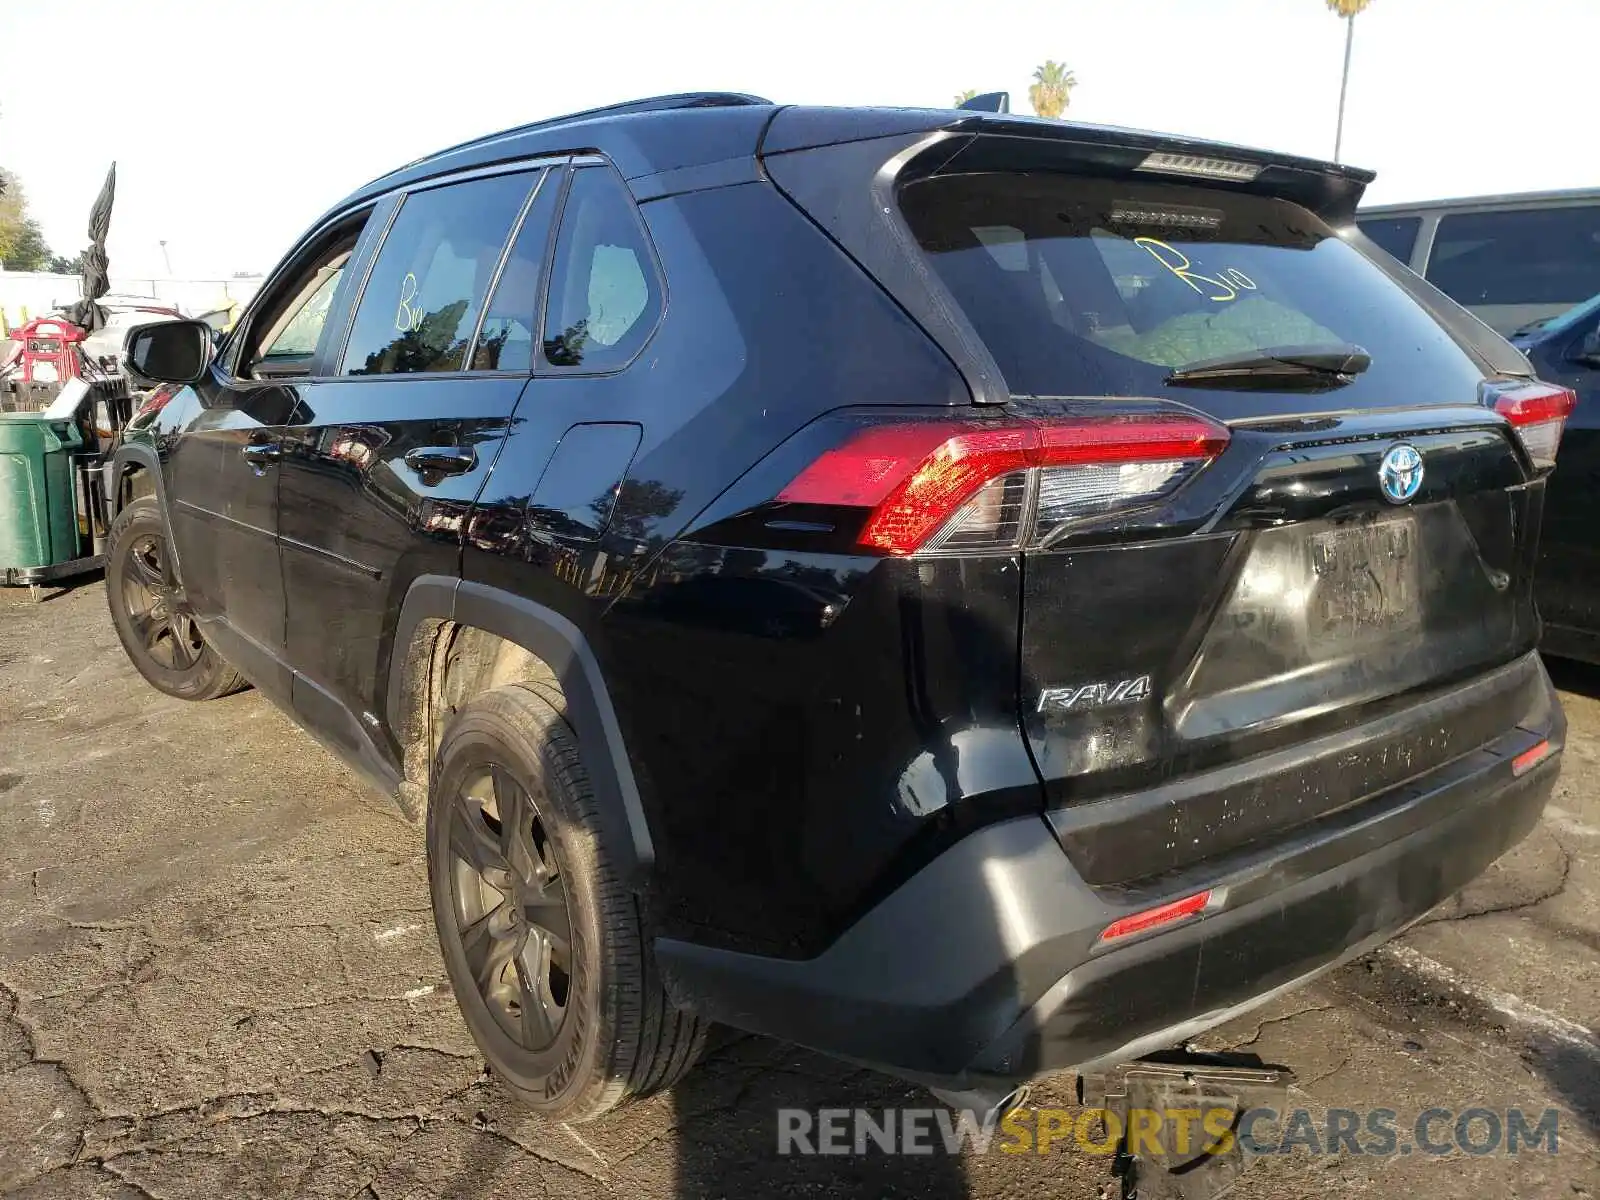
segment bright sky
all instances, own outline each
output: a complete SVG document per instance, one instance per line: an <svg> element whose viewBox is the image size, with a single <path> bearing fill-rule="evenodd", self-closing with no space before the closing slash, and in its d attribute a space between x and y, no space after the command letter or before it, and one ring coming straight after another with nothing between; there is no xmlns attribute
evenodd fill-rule
<svg viewBox="0 0 1600 1200"><path fill-rule="evenodd" d="M20 175L52 249L72 253L84 245L87 214L109 161L118 161L119 183L109 250L114 275L163 275L162 238L179 277L268 269L310 221L352 188L414 157L467 137L560 113L651 94L712 88L752 92L783 102L942 106L960 89L1009 90L1022 112L1032 68L1048 57L1067 63L1078 77L1068 117L1204 136L1322 157L1331 157L1345 28L1321 0L808 0L679 0L675 3L597 0L561 6L526 0L76 0L56 4L0 0L0 163ZM1368 196L1372 202L1600 184L1593 91L1600 4L1592 0L1377 0L1357 21L1343 158L1380 173Z"/></svg>

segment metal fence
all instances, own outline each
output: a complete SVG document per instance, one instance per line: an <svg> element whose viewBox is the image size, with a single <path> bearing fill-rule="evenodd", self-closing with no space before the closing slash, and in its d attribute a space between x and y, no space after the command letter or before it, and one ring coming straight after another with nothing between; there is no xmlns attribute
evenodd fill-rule
<svg viewBox="0 0 1600 1200"><path fill-rule="evenodd" d="M136 278L112 275L110 299L144 298L175 306L184 312L193 315L247 302L263 283L262 277L210 279ZM15 272L0 270L0 339L30 318L39 316L81 298L81 280L78 276L35 272Z"/></svg>

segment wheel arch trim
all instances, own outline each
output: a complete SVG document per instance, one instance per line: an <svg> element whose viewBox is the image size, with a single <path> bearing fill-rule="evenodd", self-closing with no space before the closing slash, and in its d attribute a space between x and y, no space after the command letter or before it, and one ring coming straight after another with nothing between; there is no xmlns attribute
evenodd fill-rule
<svg viewBox="0 0 1600 1200"><path fill-rule="evenodd" d="M109 466L109 478L102 481L107 485L106 497L110 519L114 521L124 507L120 501L123 483L136 468L150 477L153 492L166 535L167 545L174 571L181 583L181 555L173 534L160 456L153 447L139 442L125 442L113 452Z"/></svg>
<svg viewBox="0 0 1600 1200"><path fill-rule="evenodd" d="M625 853L624 872L632 878L654 864L654 848L637 785L614 707L597 658L584 634L567 616L522 597L482 584L439 576L420 576L408 589L395 631L385 713L391 730L405 729L406 669L418 628L426 621L441 620L478 628L516 644L546 662L559 680L567 701L568 712L603 819L611 825L612 842Z"/></svg>

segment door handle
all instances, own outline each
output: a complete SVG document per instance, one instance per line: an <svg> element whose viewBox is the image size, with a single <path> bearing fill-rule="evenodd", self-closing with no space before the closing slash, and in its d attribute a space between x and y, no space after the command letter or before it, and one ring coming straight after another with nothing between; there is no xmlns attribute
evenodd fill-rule
<svg viewBox="0 0 1600 1200"><path fill-rule="evenodd" d="M412 469L420 474L443 475L456 475L471 471L477 464L475 449L468 447L445 446L416 447L405 454L405 462Z"/></svg>
<svg viewBox="0 0 1600 1200"><path fill-rule="evenodd" d="M244 446L241 451L242 457L258 475L263 473L268 466L279 461L282 456L282 448L278 442L252 442Z"/></svg>

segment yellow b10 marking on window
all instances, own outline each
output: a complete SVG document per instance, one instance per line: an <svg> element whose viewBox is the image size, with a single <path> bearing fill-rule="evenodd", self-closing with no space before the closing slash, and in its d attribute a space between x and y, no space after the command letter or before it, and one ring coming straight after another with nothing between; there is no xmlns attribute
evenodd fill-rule
<svg viewBox="0 0 1600 1200"><path fill-rule="evenodd" d="M1258 286L1251 278L1236 268L1226 268L1216 277L1201 274L1191 269L1191 260L1176 248L1155 238L1140 237L1133 240L1175 276L1197 292L1215 302L1227 302L1235 300L1241 290L1256 291Z"/></svg>
<svg viewBox="0 0 1600 1200"><path fill-rule="evenodd" d="M401 293L394 322L396 329L403 333L414 332L420 329L423 321L424 313L420 306L413 308L411 302L416 298L419 288L418 281L414 273L408 272L402 280Z"/></svg>

